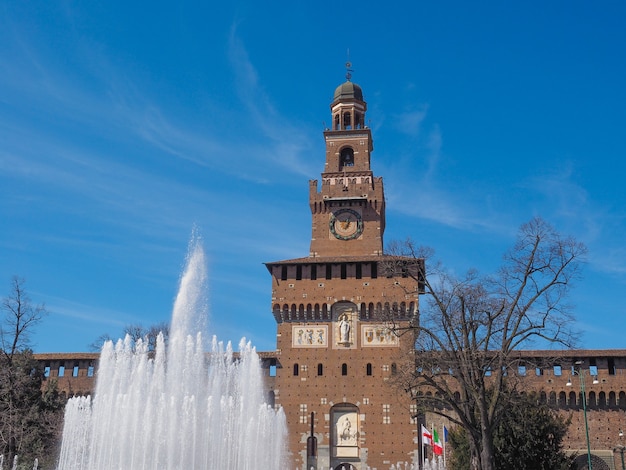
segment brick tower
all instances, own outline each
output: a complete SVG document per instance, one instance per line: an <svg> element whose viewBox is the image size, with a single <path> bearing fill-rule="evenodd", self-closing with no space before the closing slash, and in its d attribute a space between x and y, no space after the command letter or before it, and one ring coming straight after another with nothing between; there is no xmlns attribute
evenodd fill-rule
<svg viewBox="0 0 626 470"><path fill-rule="evenodd" d="M382 178L374 176L371 168L372 132L365 124L366 103L361 88L351 81L348 71L347 81L336 88L331 106L332 128L325 130L326 156L320 186L317 180L310 181L309 203L312 216L312 235L309 257L265 263L272 277L272 309L277 325L277 365L275 381L275 401L285 409L289 430L289 447L295 468L326 470L330 468L363 469L367 466L381 470L399 462L411 461L417 434L409 403L394 387L394 373L403 361L411 360L413 340L411 334L396 336L390 328L391 323L401 327L418 320L418 284L410 274L418 272L419 260L386 256L383 251L383 235L385 227L385 204Z"/></svg>

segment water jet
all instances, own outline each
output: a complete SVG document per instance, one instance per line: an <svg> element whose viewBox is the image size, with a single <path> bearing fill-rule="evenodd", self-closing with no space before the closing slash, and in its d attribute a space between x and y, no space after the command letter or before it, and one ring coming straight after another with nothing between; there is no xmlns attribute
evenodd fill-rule
<svg viewBox="0 0 626 470"><path fill-rule="evenodd" d="M251 344L242 338L237 356L229 344L225 346L213 337L208 350L203 329L207 322L206 301L207 275L204 251L199 240L192 240L173 310L168 344L160 334L155 351L149 351L146 341L133 342L128 336L115 344L108 342L102 347L94 397L71 397L66 407L62 446L57 470L220 470L251 469L278 470L285 466L286 419L281 409L277 410L266 404L260 360Z"/></svg>

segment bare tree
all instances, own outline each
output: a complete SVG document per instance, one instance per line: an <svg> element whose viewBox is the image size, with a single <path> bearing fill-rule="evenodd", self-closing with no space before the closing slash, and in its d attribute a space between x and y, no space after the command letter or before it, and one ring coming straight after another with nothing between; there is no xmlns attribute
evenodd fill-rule
<svg viewBox="0 0 626 470"><path fill-rule="evenodd" d="M24 280L18 277L12 277L9 295L3 299L1 306L2 315L0 325L0 453L6 456L10 462L16 454L30 461L37 457L43 465L52 464L54 457L54 448L60 430L63 413L64 400L59 394L55 382L46 379L39 363L34 358L30 347L30 334L46 313L44 305L33 305L24 288Z"/></svg>
<svg viewBox="0 0 626 470"><path fill-rule="evenodd" d="M44 304L33 305L30 298L24 288L25 280L15 275L11 280L10 290L8 295L2 301L1 309L3 314L2 323L0 323L0 346L2 353L11 362L14 355L29 348L30 344L30 335L32 330L44 317L47 313Z"/></svg>
<svg viewBox="0 0 626 470"><path fill-rule="evenodd" d="M566 454L563 448L563 440L571 423L571 417L564 417L541 400L537 392L532 392L512 395L515 399L511 406L507 406L506 411L499 422L494 435L496 459L496 469L501 470L567 470L571 469L576 454ZM448 466L452 469L468 469L470 461L468 434L464 429L457 427L450 432L450 444L453 450Z"/></svg>
<svg viewBox="0 0 626 470"><path fill-rule="evenodd" d="M107 333L104 333L99 336L91 343L87 346L90 351L96 352L100 352L105 342L110 341L112 340L111 336Z"/></svg>
<svg viewBox="0 0 626 470"><path fill-rule="evenodd" d="M166 342L169 337L169 324L166 322L159 322L161 323L154 324L146 328L139 324L135 324L127 325L124 330L124 335L129 335L135 342L140 339L148 342L148 351L155 351L157 340L159 333L162 333Z"/></svg>
<svg viewBox="0 0 626 470"><path fill-rule="evenodd" d="M138 340L147 341L148 347L148 351L155 351L157 340L159 333L163 334L166 344L169 337L169 324L166 322L161 322L152 325L147 328L140 324L129 324L124 327L122 336L124 337L128 334L135 344ZM90 350L96 351L100 351L103 344L107 341L114 340L106 333L99 336L94 342L89 345Z"/></svg>
<svg viewBox="0 0 626 470"><path fill-rule="evenodd" d="M411 332L416 337L414 362L408 363L400 375L404 388L412 393L421 412L429 412L444 416L467 431L472 459L471 468L475 470L494 470L494 433L514 387L511 369L519 357L512 352L530 345L536 339L571 347L577 338L570 328L572 318L564 299L580 271L586 248L571 238L563 238L541 219L537 218L521 226L516 244L504 257L503 265L494 276L483 277L471 270L461 279L446 271L438 263L428 267L428 272L421 272L426 297L418 322L403 330L395 327L397 334ZM392 254L398 257L424 258L429 255L409 241L391 247ZM396 266L390 265L387 270L398 270Z"/></svg>

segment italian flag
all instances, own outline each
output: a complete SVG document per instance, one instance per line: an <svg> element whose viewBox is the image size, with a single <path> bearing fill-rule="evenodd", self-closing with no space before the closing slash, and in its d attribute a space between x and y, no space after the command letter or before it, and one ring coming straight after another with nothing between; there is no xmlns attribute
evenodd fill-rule
<svg viewBox="0 0 626 470"><path fill-rule="evenodd" d="M433 429L433 453L436 455L442 455L443 453L443 448L437 432L436 429Z"/></svg>

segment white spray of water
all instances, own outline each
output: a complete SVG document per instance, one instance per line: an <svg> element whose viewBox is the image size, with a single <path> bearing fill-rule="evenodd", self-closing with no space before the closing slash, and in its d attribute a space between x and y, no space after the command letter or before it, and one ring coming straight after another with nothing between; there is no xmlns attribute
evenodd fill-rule
<svg viewBox="0 0 626 470"><path fill-rule="evenodd" d="M226 348L213 337L210 355L205 352L201 327L206 320L206 264L203 250L199 241L190 245L190 252L173 310L168 347L159 335L155 354L149 353L143 340L133 343L129 337L114 344L110 341L103 346L99 364L95 397L74 397L67 403L62 447L57 470L230 470L251 469L278 470L284 467L286 420L282 410L276 411L264 403L263 380L259 359L254 348L243 339L239 345L239 358L235 361L230 343Z"/></svg>

